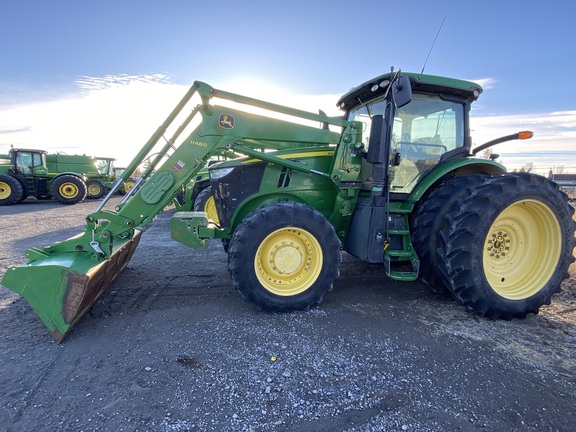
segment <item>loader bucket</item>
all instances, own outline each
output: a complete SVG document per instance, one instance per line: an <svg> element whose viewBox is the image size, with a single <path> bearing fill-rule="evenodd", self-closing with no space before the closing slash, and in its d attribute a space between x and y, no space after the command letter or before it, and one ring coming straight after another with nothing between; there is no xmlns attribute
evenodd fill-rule
<svg viewBox="0 0 576 432"><path fill-rule="evenodd" d="M95 255L77 251L67 252L49 253L44 257L33 260L21 266L8 269L2 280L2 285L23 296L48 328L56 342L60 343L78 322L91 308L129 262L138 244L141 231L135 230L132 239L116 239L113 250L108 259L95 260Z"/></svg>

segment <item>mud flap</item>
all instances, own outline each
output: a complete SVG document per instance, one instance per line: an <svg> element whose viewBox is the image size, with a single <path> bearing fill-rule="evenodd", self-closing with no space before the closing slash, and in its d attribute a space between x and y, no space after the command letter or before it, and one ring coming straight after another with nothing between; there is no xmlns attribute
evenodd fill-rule
<svg viewBox="0 0 576 432"><path fill-rule="evenodd" d="M44 258L40 258L18 267L8 269L2 280L2 285L23 296L48 328L57 343L61 342L78 322L92 307L129 262L140 240L140 231L135 230L132 239L116 239L113 251L108 259L94 262L94 254L79 252L65 252L49 254Z"/></svg>

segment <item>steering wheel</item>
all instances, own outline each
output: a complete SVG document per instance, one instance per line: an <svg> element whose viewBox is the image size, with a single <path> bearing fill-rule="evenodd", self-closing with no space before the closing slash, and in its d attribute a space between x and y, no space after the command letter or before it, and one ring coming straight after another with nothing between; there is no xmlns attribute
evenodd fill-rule
<svg viewBox="0 0 576 432"><path fill-rule="evenodd" d="M440 154L446 152L447 148L443 144L431 143L435 141L439 141L439 138L427 137L417 139L413 142L399 142L397 148L397 149L403 157L414 160L425 159L429 159L431 154L436 155L436 153L429 150L433 148L441 149Z"/></svg>

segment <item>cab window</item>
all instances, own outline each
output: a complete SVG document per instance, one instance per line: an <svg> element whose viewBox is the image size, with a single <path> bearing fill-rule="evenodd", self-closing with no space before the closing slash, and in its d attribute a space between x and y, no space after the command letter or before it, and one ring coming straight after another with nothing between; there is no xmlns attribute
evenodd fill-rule
<svg viewBox="0 0 576 432"><path fill-rule="evenodd" d="M32 174L33 170L33 160L32 153L28 152L18 152L16 156L16 162L17 170L22 174Z"/></svg>
<svg viewBox="0 0 576 432"><path fill-rule="evenodd" d="M464 107L462 103L442 100L438 95L414 94L411 102L403 107L396 110L393 125L391 144L393 156L399 154L400 165L392 168L395 174L391 192L409 193L421 177L429 170L437 164L441 156L448 151L453 150L464 145Z"/></svg>

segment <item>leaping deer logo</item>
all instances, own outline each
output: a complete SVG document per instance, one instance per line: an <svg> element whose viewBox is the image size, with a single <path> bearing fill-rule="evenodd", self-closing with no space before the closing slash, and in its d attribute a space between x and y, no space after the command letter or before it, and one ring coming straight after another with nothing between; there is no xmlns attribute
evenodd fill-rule
<svg viewBox="0 0 576 432"><path fill-rule="evenodd" d="M233 129L235 124L235 119L233 116L225 114L221 114L219 120L219 126L225 129Z"/></svg>

